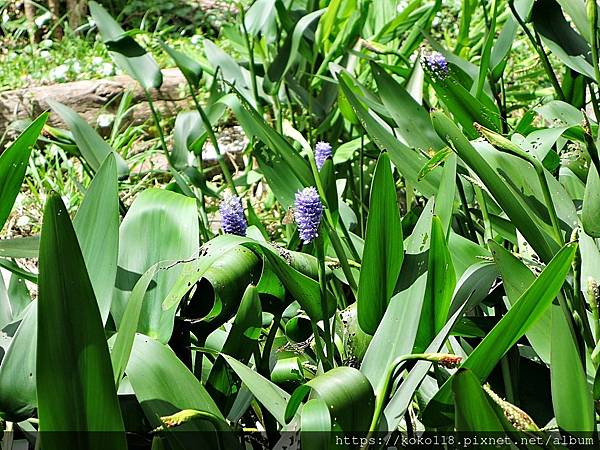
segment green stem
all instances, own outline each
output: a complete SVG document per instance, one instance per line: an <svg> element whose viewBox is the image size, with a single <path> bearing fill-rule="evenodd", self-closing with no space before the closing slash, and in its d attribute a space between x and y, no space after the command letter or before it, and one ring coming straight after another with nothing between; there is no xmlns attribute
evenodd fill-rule
<svg viewBox="0 0 600 450"><path fill-rule="evenodd" d="M318 237L316 244L318 263L318 274L320 289L320 294L321 310L323 318L323 322L326 348L327 350L326 361L330 369L334 367L334 348L331 333L327 302L328 293L325 263L324 246L323 237Z"/></svg>
<svg viewBox="0 0 600 450"><path fill-rule="evenodd" d="M325 223L330 239L340 263L345 276L353 292L356 294L358 287L348 263L347 257L340 239L337 233L335 224L326 200L326 195L313 154L309 151L308 158L313 174L317 190L324 205Z"/></svg>
<svg viewBox="0 0 600 450"><path fill-rule="evenodd" d="M249 56L249 69L251 76L252 89L256 105L257 110L262 114L262 108L260 104L260 99L258 93L257 81L256 76L255 70L254 51L253 46L250 40L245 24L245 11L243 3L238 3L238 8L240 12L241 18L241 25L245 41L246 46Z"/></svg>
<svg viewBox="0 0 600 450"><path fill-rule="evenodd" d="M233 178L225 160L221 152L216 135L208 117L199 102L191 84L188 83L190 87L190 92L196 108L206 129L210 140L215 150L217 157L217 161L220 167L224 177L229 187L233 194L238 195Z"/></svg>
<svg viewBox="0 0 600 450"><path fill-rule="evenodd" d="M484 237L485 245L487 245L487 242L493 239L492 227L483 191L480 187L474 185L474 190L476 197L481 209L483 219L484 227Z"/></svg>
<svg viewBox="0 0 600 450"><path fill-rule="evenodd" d="M144 92L150 108L152 114L158 131L162 147L166 157L169 162L171 161L170 155L169 153L161 123L161 119L160 115L157 110L156 110L150 94L148 90L144 88Z"/></svg>
<svg viewBox="0 0 600 450"><path fill-rule="evenodd" d="M380 387L376 395L376 401L375 408L371 424L369 430L369 438L376 430L383 411L384 405L389 393L394 375L397 369L405 362L411 360L419 360L433 362L441 362L445 357L452 356L454 358L454 363L458 363L461 358L446 354L434 353L420 353L416 354L406 354L396 358L388 368L383 384Z"/></svg>

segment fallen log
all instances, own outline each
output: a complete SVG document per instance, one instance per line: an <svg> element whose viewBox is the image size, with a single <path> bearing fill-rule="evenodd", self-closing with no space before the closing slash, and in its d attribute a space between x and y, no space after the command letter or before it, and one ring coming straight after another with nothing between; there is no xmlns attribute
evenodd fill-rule
<svg viewBox="0 0 600 450"><path fill-rule="evenodd" d="M131 118L134 123L140 123L152 116L144 93L135 80L126 75L122 75L106 79L86 80L0 92L0 136L14 120L33 118L49 108L46 99L53 99L70 107L84 117L91 125L95 127L98 115L104 113L114 113L118 106L119 100L110 102L126 91L131 90L133 94L135 107ZM184 75L177 69L164 69L163 74L163 83L160 90L153 90L151 94L156 106L163 115L172 116L178 112L191 106L189 93L186 89ZM56 126L64 126L57 114L51 114L49 123Z"/></svg>

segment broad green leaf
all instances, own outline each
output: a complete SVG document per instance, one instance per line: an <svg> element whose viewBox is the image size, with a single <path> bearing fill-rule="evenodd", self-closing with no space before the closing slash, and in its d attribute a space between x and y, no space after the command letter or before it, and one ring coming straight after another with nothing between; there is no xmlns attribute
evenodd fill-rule
<svg viewBox="0 0 600 450"><path fill-rule="evenodd" d="M361 366L361 370L369 380L377 393L384 382L389 365L397 358L403 355L412 353L419 323L417 319L420 316L427 283L427 258L433 211L433 201L430 200L423 211L411 235L405 241L405 255L399 279L398 293L392 298L377 330L367 350Z"/></svg>
<svg viewBox="0 0 600 450"><path fill-rule="evenodd" d="M48 200L45 208L40 247L40 259L36 373L39 422L41 432L66 431L79 431L66 440L59 434L47 433L43 435L45 449L126 449L124 428L113 379L110 357L99 310L74 229L66 209L60 197L53 195ZM89 433L108 431L112 433Z"/></svg>
<svg viewBox="0 0 600 450"><path fill-rule="evenodd" d="M387 153L383 152L379 158L373 178L370 202L370 212L367 218L366 234L359 283L358 300L358 318L361 329L369 334L374 334L387 308L389 302L394 292L404 257L402 229L395 185L391 166Z"/></svg>
<svg viewBox="0 0 600 450"><path fill-rule="evenodd" d="M86 193L83 201L74 219L73 223L99 307L103 323L106 323L110 310L117 271L117 264L119 241L119 204L116 161L113 154L109 154L93 179Z"/></svg>
<svg viewBox="0 0 600 450"><path fill-rule="evenodd" d="M455 416L455 429L459 431L482 432L497 432L504 431L504 427L490 404L490 400L482 388L479 379L471 370L460 368L453 378L452 389L454 394Z"/></svg>
<svg viewBox="0 0 600 450"><path fill-rule="evenodd" d="M199 63L190 57L172 48L163 42L161 41L161 46L166 53L170 56L181 71L190 85L197 89L202 77L202 68Z"/></svg>
<svg viewBox="0 0 600 450"><path fill-rule="evenodd" d="M541 36L543 41L554 55L564 64L577 72L582 74L591 79L595 79L594 70L591 63L590 52L590 47L584 38L573 29L565 17L559 4L554 0L534 1L531 19L536 30Z"/></svg>
<svg viewBox="0 0 600 450"><path fill-rule="evenodd" d="M504 288L511 306L514 305L524 292L532 285L535 280L535 276L527 266L515 256L494 241L490 241L488 244L494 258L494 260L501 274ZM543 362L550 364L550 346L552 323L552 311L560 307L551 304L549 309L545 311L537 322L531 325L526 334L527 338L538 355Z"/></svg>
<svg viewBox="0 0 600 450"><path fill-rule="evenodd" d="M160 267L159 262L148 269L136 283L132 290L126 305L111 352L111 357L116 386L118 386L123 376L129 360L140 318L144 298L149 286Z"/></svg>
<svg viewBox="0 0 600 450"><path fill-rule="evenodd" d="M399 134L410 147L421 149L426 152L432 149L436 151L444 147L444 143L438 136L433 128L428 112L418 103L413 98L409 93L377 64L372 63L373 74L378 86L381 100L386 107L397 125Z"/></svg>
<svg viewBox="0 0 600 450"><path fill-rule="evenodd" d="M320 298L320 287L317 281L304 273L301 265L294 261L297 255L292 252L278 250L265 242L255 241L249 238L232 235L222 235L212 240L205 248L201 257L183 266L183 271L174 284L172 289L166 297L163 303L163 310L174 310L182 297L192 285L202 278L203 268L211 265L226 252L231 250L238 246L244 246L263 256L265 260L295 300L297 300L312 320L318 321L323 319ZM335 299L332 293L328 290L328 312L330 317L335 313ZM314 263L316 258L304 254L303 259L308 259ZM304 261L303 266L310 265Z"/></svg>
<svg viewBox="0 0 600 450"><path fill-rule="evenodd" d="M1 231L9 216L24 179L32 149L48 117L48 113L43 113L23 131L15 141L0 154L0 231ZM0 249L2 242L0 240Z"/></svg>
<svg viewBox="0 0 600 450"><path fill-rule="evenodd" d="M281 76L282 79L285 75L297 61L299 54L299 50L302 39L308 28L312 23L326 12L326 9L320 9L305 15L296 23L292 36L289 58Z"/></svg>
<svg viewBox="0 0 600 450"><path fill-rule="evenodd" d="M274 39L271 35L273 31L275 31L277 15L275 8L276 0L256 0L248 9L245 14L245 27L249 35L254 36L259 36L261 34L267 38L267 42L270 43Z"/></svg>
<svg viewBox="0 0 600 450"><path fill-rule="evenodd" d="M255 286L249 285L246 290L243 296L238 310L224 344L221 349L222 353L229 355L236 358L236 360L244 364L248 362L254 351L258 349L258 338L260 337L262 325L262 309L258 293ZM213 366L209 378L209 384L219 391L227 395L231 393L231 384L224 361L219 358ZM279 326L275 322L272 326Z"/></svg>
<svg viewBox="0 0 600 450"><path fill-rule="evenodd" d="M445 115L439 112L433 112L432 117L434 127L441 138L445 140L457 153L460 158L476 173L497 202L542 259L547 262L552 258L554 251L550 244L550 238L545 235L534 221L522 202L477 151L460 131L456 125Z"/></svg>
<svg viewBox="0 0 600 450"><path fill-rule="evenodd" d="M456 283L456 277L451 256L447 245L445 233L440 220L437 216L433 216L432 221L429 253L428 258L427 285L421 312L419 327L415 342L415 352L418 353L425 350L443 327L447 320Z"/></svg>
<svg viewBox="0 0 600 450"><path fill-rule="evenodd" d="M457 189L457 183L463 182L456 177L457 169L457 155L453 153L446 159L443 169L438 192L435 198L434 214L439 217L442 227L446 236L450 234L452 220L454 207L454 203Z"/></svg>
<svg viewBox="0 0 600 450"><path fill-rule="evenodd" d="M552 393L552 403L557 423L561 430L578 433L596 431L596 424L591 385L588 384L584 367L583 367L578 347L574 338L574 333L567 320L563 311L559 308L552 308L552 328L550 368Z"/></svg>
<svg viewBox="0 0 600 450"><path fill-rule="evenodd" d="M110 53L117 66L134 78L146 91L152 88L159 89L162 84L162 73L159 67L151 55L143 50L120 26L102 6L94 1L89 2L90 13L100 32L105 43L112 43L120 45L108 45L109 49L115 49ZM127 56L129 53L136 56Z"/></svg>
<svg viewBox="0 0 600 450"><path fill-rule="evenodd" d="M130 359L126 369L127 377L138 401L150 425L154 428L162 425L160 418L174 414L182 410L191 409L203 412L223 421L224 417L204 387L169 347L147 336L136 334ZM219 437L214 434L214 425L208 420L194 420L178 426L177 431L186 431L190 433L166 433L166 437L172 447L178 449L190 448L190 446L202 446L206 448L218 448L223 449L236 448L230 441L228 446L218 440L231 438L230 433L224 433Z"/></svg>
<svg viewBox="0 0 600 450"><path fill-rule="evenodd" d="M453 75L451 75L442 79L438 78L432 79L431 83L434 88L436 93L447 109L461 126L464 133L471 139L478 137L479 135L473 123L479 123L490 129L497 131L500 129L500 117L496 106L492 104L489 108L484 102L485 94L479 99L475 98L464 86L457 81ZM440 136L444 141L444 136Z"/></svg>
<svg viewBox="0 0 600 450"><path fill-rule="evenodd" d="M0 257L7 258L26 258L37 259L39 252L39 236L28 236L30 237L25 237L9 239L0 239Z"/></svg>
<svg viewBox="0 0 600 450"><path fill-rule="evenodd" d="M129 169L126 163L120 155L116 153L103 138L77 113L70 108L56 101L48 99L47 102L54 112L60 116L70 129L74 140L84 159L94 172L97 172L109 154L113 154L116 159L117 170L119 178L123 178L127 177L129 173Z"/></svg>
<svg viewBox="0 0 600 450"><path fill-rule="evenodd" d="M594 165L590 164L583 201L583 206L581 214L581 221L583 228L588 235L595 238L600 237L600 177Z"/></svg>
<svg viewBox="0 0 600 450"><path fill-rule="evenodd" d="M439 181L439 174L435 170L422 180L418 181L418 174L427 161L425 157L401 143L377 120L373 116L358 99L350 87L351 83L350 77L344 73L339 73L339 79L340 87L357 115L362 125L372 141L383 151L387 150L392 161L401 174L409 181L423 194L427 196L435 194Z"/></svg>
<svg viewBox="0 0 600 450"><path fill-rule="evenodd" d="M221 355L233 370L255 397L273 416L282 426L286 426L285 416L286 406L291 396L269 380L265 378L247 366L241 363L234 358L227 355Z"/></svg>
<svg viewBox="0 0 600 450"><path fill-rule="evenodd" d="M568 244L559 251L535 281L474 350L464 362L461 367L471 369L481 382L486 379L498 362L504 355L527 331L542 315L560 291L567 275L576 252L576 244ZM424 412L424 422L429 426L438 426L452 420L451 393L452 376L440 389L428 404Z"/></svg>
<svg viewBox="0 0 600 450"><path fill-rule="evenodd" d="M0 367L0 415L3 419L15 422L21 421L33 416L37 407L36 382L37 302L33 302L29 305L6 353L3 358Z"/></svg>
<svg viewBox="0 0 600 450"><path fill-rule="evenodd" d="M380 422L380 431L395 429L399 426L405 412L412 401L415 392L431 368L433 363L428 361L418 361L399 387L387 404ZM440 351L451 331L468 307L468 296L465 300L452 315L442 329L428 347L425 353L435 353Z"/></svg>
<svg viewBox="0 0 600 450"><path fill-rule="evenodd" d="M312 391L314 397L321 399L326 403L330 412L332 421L336 430L358 432L367 431L375 409L375 396L374 391L368 379L357 369L350 367L340 366L314 378L298 388L290 400L286 414L287 418L291 419L299 406L298 400L304 399L308 393Z"/></svg>
<svg viewBox="0 0 600 450"><path fill-rule="evenodd" d="M301 444L303 450L326 450L330 448L331 417L326 402L319 398L315 398L310 400L303 405L300 416Z"/></svg>
<svg viewBox="0 0 600 450"><path fill-rule="evenodd" d="M187 261L197 256L199 245L199 235L196 203L194 199L165 190L149 189L138 195L121 224L118 267L111 311L118 328L119 327L131 292L142 275L151 267L158 262L170 260L182 262ZM177 265L170 270L158 272L155 279L156 286L147 292L144 299L137 331L167 343L172 333L175 310L162 310L161 305L179 275L181 268Z"/></svg>

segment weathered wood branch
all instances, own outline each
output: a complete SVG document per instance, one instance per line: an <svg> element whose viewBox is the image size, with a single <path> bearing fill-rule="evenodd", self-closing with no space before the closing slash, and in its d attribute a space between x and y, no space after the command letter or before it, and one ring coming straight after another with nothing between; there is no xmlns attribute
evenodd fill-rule
<svg viewBox="0 0 600 450"><path fill-rule="evenodd" d="M132 90L134 97L133 121L138 123L146 120L152 116L143 91L135 81L128 76L123 75L106 79L86 80L0 92L0 135L15 120L35 117L49 108L45 99L52 99L67 105L83 116L90 124L94 125L98 115L104 112L114 112L118 106L119 100L109 102L128 90ZM160 90L152 92L152 96L159 110L166 115L175 115L181 110L190 106L190 100L185 84L185 79L178 69L165 69L163 73L163 84ZM57 126L63 125L58 116L53 113L50 118L50 123Z"/></svg>

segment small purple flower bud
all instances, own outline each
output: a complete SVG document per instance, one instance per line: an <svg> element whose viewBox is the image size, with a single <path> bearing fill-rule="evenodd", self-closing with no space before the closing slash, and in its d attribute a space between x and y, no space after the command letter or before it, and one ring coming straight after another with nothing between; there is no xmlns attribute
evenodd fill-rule
<svg viewBox="0 0 600 450"><path fill-rule="evenodd" d="M295 218L298 228L300 237L304 244L312 242L318 235L318 229L321 219L323 211L323 207L318 193L315 187L308 187L296 193L295 210Z"/></svg>
<svg viewBox="0 0 600 450"><path fill-rule="evenodd" d="M246 235L247 224L240 198L234 195L226 195L220 206L221 224L224 233L242 236Z"/></svg>
<svg viewBox="0 0 600 450"><path fill-rule="evenodd" d="M441 53L437 52L433 52L423 57L423 61L426 69L430 71L436 78L440 79L444 79L449 73L449 68L448 63L446 59Z"/></svg>
<svg viewBox="0 0 600 450"><path fill-rule="evenodd" d="M328 157L329 159L332 155L332 147L328 142L320 141L315 146L314 154L317 167L320 170Z"/></svg>

